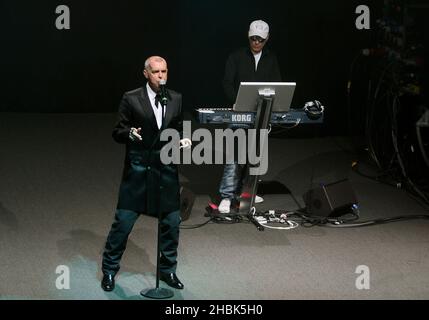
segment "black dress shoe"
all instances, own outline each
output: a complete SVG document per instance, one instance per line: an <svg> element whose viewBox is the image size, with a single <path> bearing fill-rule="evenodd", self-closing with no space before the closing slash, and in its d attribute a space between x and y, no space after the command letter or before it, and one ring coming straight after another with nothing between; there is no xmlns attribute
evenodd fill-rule
<svg viewBox="0 0 429 320"><path fill-rule="evenodd" d="M114 275L110 274L104 274L101 284L102 289L105 291L110 291L114 290L115 286L115 284Z"/></svg>
<svg viewBox="0 0 429 320"><path fill-rule="evenodd" d="M171 287L178 289L183 289L184 287L183 283L178 279L175 273L161 273L160 276L160 280L164 281L165 283Z"/></svg>

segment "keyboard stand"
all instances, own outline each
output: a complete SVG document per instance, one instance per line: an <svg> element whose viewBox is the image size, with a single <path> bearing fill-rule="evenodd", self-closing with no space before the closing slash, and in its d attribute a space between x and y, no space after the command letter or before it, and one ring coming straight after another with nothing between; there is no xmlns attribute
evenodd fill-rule
<svg viewBox="0 0 429 320"><path fill-rule="evenodd" d="M273 104L275 95L274 91L265 91L260 92L258 100L257 114L256 115L254 128L257 134L253 136L254 141L247 144L256 149L247 151L249 154L262 155L262 149L269 146L260 145L260 130L268 129L270 123ZM240 200L239 215L246 216L257 228L260 232L264 230L264 226L259 223L255 218L255 197L257 193L259 180L259 175L250 175L250 169L259 167L260 164L252 165L248 163L246 170L245 176L243 181L242 196ZM263 142L268 143L268 138Z"/></svg>

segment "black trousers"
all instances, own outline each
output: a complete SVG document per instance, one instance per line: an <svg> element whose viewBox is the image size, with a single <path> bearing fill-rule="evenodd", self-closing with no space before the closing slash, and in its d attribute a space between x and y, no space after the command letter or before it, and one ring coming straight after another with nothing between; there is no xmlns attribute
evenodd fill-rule
<svg viewBox="0 0 429 320"><path fill-rule="evenodd" d="M121 209L117 209L113 223L107 239L103 255L102 268L103 273L116 275L120 268L120 261L126 248L128 237L136 221L140 214L133 211ZM160 272L167 273L176 272L177 260L177 252L179 237L179 227L181 220L180 211L179 210L161 215L160 226L161 231L160 248L161 253L160 260Z"/></svg>

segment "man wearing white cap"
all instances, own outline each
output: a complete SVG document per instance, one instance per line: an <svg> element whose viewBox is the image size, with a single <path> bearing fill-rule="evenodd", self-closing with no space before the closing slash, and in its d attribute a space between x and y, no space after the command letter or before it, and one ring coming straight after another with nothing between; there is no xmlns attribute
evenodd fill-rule
<svg viewBox="0 0 429 320"><path fill-rule="evenodd" d="M282 80L279 66L276 55L271 51L265 47L269 38L269 25L265 22L261 20L256 20L251 23L249 28L248 35L249 47L243 47L232 53L228 58L226 64L223 82L223 86L226 96L231 104L235 103L239 87L241 82L279 82ZM246 166L235 164L224 165L224 171L219 190L222 200L219 205L218 209L220 213L225 214L230 213L231 202L238 199L240 197ZM264 200L257 195L254 202L259 203ZM230 128L243 128L243 126L235 125Z"/></svg>

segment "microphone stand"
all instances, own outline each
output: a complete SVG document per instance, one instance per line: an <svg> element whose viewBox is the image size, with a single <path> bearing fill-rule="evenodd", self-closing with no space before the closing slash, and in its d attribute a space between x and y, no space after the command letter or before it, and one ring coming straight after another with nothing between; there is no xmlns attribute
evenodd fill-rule
<svg viewBox="0 0 429 320"><path fill-rule="evenodd" d="M159 288L160 272L160 255L161 255L160 251L161 229L161 225L160 220L161 222L160 197L160 192L158 192L158 220L157 243L157 256L156 279L156 288L147 289L140 291L141 295L148 298L157 299L167 299L173 297L174 295L173 291L169 289L165 288ZM164 128L164 120L165 108L166 102L161 100L160 102L162 107L162 116L161 127L159 132L161 133ZM162 168L160 168L159 175L159 180L161 183Z"/></svg>

